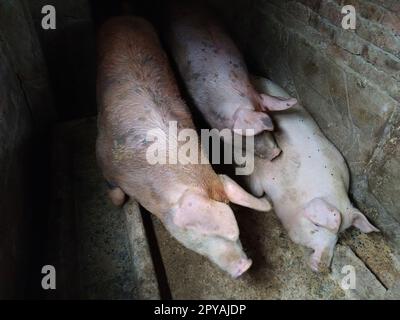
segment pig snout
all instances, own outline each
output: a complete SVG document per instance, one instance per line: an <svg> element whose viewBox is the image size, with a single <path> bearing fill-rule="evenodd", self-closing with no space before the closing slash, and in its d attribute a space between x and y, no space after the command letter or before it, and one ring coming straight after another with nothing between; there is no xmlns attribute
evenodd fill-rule
<svg viewBox="0 0 400 320"><path fill-rule="evenodd" d="M230 273L233 278L237 278L247 271L250 267L252 264L252 260L250 259L241 259L235 266L233 269L233 272Z"/></svg>
<svg viewBox="0 0 400 320"><path fill-rule="evenodd" d="M212 248L210 247L207 254L210 260L214 262L217 265L223 270L227 272L232 278L237 278L247 271L252 265L252 260L247 257L242 248L240 241L233 242L225 241L218 244L214 243Z"/></svg>

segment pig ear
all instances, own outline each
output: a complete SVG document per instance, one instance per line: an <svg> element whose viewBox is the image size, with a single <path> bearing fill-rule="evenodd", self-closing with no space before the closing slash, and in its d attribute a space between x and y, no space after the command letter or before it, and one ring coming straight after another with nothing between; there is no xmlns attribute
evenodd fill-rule
<svg viewBox="0 0 400 320"><path fill-rule="evenodd" d="M354 208L353 208L351 213L353 217L352 220L352 225L357 228L364 233L377 232L379 232L379 229L378 229L371 224L365 216L365 215L361 213L358 209Z"/></svg>
<svg viewBox="0 0 400 320"><path fill-rule="evenodd" d="M334 207L328 203L324 199L316 198L311 201L304 210L305 215L310 221L316 225L323 227L329 230L334 233L338 232L341 222L341 215L339 211Z"/></svg>
<svg viewBox="0 0 400 320"><path fill-rule="evenodd" d="M236 204L254 209L260 211L267 211L271 210L271 205L265 197L257 198L247 192L242 188L232 179L225 175L219 175L224 187L225 192L231 202Z"/></svg>
<svg viewBox="0 0 400 320"><path fill-rule="evenodd" d="M180 199L173 213L173 223L179 227L195 231L204 235L211 236L219 236L227 239L231 241L236 241L239 236L239 229L235 218L231 209L227 204L210 199L205 196L196 193L192 191L186 191Z"/></svg>
<svg viewBox="0 0 400 320"><path fill-rule="evenodd" d="M236 134L243 135L250 135L246 133L246 129L254 130L252 135L256 135L261 132L267 130L272 131L274 127L271 118L265 113L261 112L257 112L253 110L249 109L240 108L235 112L234 117L235 121L234 122L233 129Z"/></svg>
<svg viewBox="0 0 400 320"><path fill-rule="evenodd" d="M297 99L293 98L290 98L276 97L265 94L260 94L261 99L261 103L265 111L279 111L288 109L295 105L297 103Z"/></svg>

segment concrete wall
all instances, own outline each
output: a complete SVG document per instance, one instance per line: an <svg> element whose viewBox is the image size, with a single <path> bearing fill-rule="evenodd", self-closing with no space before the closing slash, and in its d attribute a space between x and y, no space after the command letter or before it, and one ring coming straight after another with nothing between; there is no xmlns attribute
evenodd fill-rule
<svg viewBox="0 0 400 320"><path fill-rule="evenodd" d="M396 247L400 249L400 204L399 200L400 187L400 4L395 0L250 0L214 0L213 2L225 17L236 40L243 50L250 68L257 73L268 76L286 88L306 106L327 136L344 155L351 170L351 193L356 203L374 223L379 226ZM341 26L342 15L340 11L344 4L352 4L356 7L357 19L356 30L344 30Z"/></svg>
<svg viewBox="0 0 400 320"><path fill-rule="evenodd" d="M0 2L0 285L0 298L21 297L24 293L26 281L29 277L30 268L31 222L33 218L32 205L32 190L31 186L33 153L32 145L35 135L44 130L52 115L50 92L48 86L46 70L37 36L25 1L6 0Z"/></svg>

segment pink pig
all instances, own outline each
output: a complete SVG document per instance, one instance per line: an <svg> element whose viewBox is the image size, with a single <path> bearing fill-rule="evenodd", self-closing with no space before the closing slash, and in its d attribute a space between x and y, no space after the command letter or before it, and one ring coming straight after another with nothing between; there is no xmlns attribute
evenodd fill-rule
<svg viewBox="0 0 400 320"><path fill-rule="evenodd" d="M294 105L298 101L293 98L280 98L265 94L260 94L255 91L249 80L248 72L241 53L218 20L204 5L190 1L171 1L168 26L166 34L166 42L172 54L187 89L195 104L211 127L220 130L227 128L233 130L239 134L246 134L244 130L253 129L255 134L268 130L273 130L273 123L266 111L284 110ZM264 145L261 149L256 143L256 152L261 156L271 159L279 154L280 150L273 140L272 136L268 135L268 146Z"/></svg>
<svg viewBox="0 0 400 320"><path fill-rule="evenodd" d="M169 140L168 130L170 121L177 121L179 130L194 127L189 110L181 98L173 73L153 27L144 19L126 16L111 19L100 29L97 90L99 112L96 151L99 164L104 176L110 185L109 195L114 204L122 206L127 195L134 199L150 212L157 216L172 235L186 247L207 257L235 278L250 268L251 260L246 257L239 240L239 229L233 213L228 204L228 201L260 210L270 210L270 203L265 199L258 199L247 193L228 177L223 175L217 175L209 164L150 164L146 156L149 145L149 141L146 135L151 130L160 129Z"/></svg>
<svg viewBox="0 0 400 320"><path fill-rule="evenodd" d="M310 262L311 268L315 271L328 268L332 259L334 248L338 238L338 234L351 226L355 226L365 233L379 230L370 224L365 216L351 204L348 196L349 184L349 175L348 168L341 154L335 147L323 134L316 123L304 108L298 104L290 110L274 114L274 120L279 128L274 134L278 144L283 149L281 155L272 161L258 158L255 161L255 169L252 175L248 177L248 183L253 194L260 196L265 192L271 199L276 213L293 241L314 250ZM288 97L287 93L281 88L269 80L262 78L254 78L254 84L259 91L268 94Z"/></svg>

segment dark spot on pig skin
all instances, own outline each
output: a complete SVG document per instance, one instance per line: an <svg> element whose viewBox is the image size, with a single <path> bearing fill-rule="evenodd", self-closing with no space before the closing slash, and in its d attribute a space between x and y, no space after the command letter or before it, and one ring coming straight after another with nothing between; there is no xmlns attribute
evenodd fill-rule
<svg viewBox="0 0 400 320"><path fill-rule="evenodd" d="M153 141L149 141L145 139L144 138L141 142L142 147L143 146L147 146L151 144L152 142Z"/></svg>
<svg viewBox="0 0 400 320"><path fill-rule="evenodd" d="M124 145L126 140L126 136L124 135L122 135L118 137L114 140L117 146L120 145Z"/></svg>
<svg viewBox="0 0 400 320"><path fill-rule="evenodd" d="M152 62L153 58L152 56L148 55L147 55L141 60L143 61L141 61L143 65L148 64L150 62Z"/></svg>
<svg viewBox="0 0 400 320"><path fill-rule="evenodd" d="M118 185L112 182L106 180L105 182L108 188L110 189L114 189L118 187Z"/></svg>
<svg viewBox="0 0 400 320"><path fill-rule="evenodd" d="M116 84L119 84L119 81L113 78L106 77L105 80L104 79L101 83L101 86L106 89L111 87Z"/></svg>
<svg viewBox="0 0 400 320"><path fill-rule="evenodd" d="M232 78L237 79L239 78L237 73L235 71L231 71L230 75L231 75Z"/></svg>
<svg viewBox="0 0 400 320"><path fill-rule="evenodd" d="M228 119L215 110L211 110L211 113L213 117L214 118L219 121L221 122L225 122L226 121L230 119Z"/></svg>
<svg viewBox="0 0 400 320"><path fill-rule="evenodd" d="M272 121L269 117L264 117L262 120L262 121L266 127L271 127L273 126Z"/></svg>
<svg viewBox="0 0 400 320"><path fill-rule="evenodd" d="M200 76L200 74L198 73L193 73L192 78L193 80L197 80Z"/></svg>

